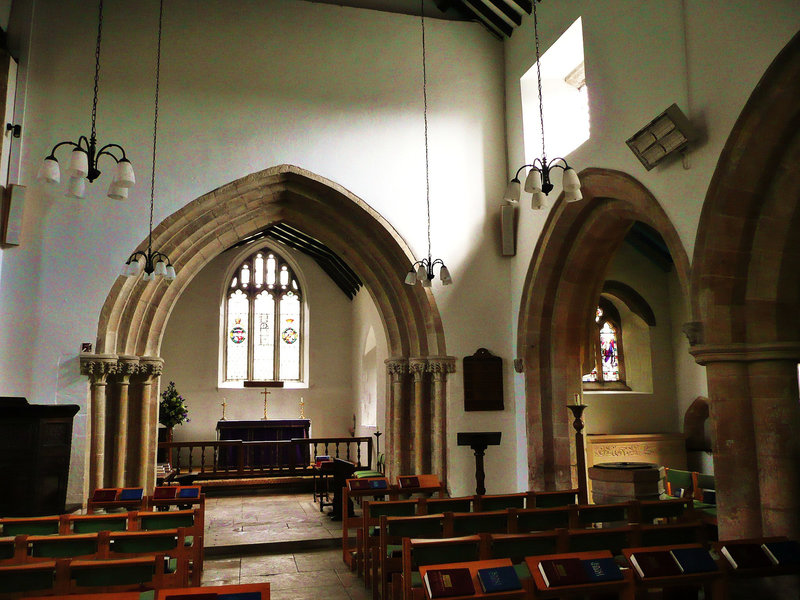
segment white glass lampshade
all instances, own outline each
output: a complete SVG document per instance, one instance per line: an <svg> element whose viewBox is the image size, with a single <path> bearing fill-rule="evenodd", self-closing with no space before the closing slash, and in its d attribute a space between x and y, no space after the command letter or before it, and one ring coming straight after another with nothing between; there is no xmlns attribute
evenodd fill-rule
<svg viewBox="0 0 800 600"><path fill-rule="evenodd" d="M452 279L448 269L446 266L442 266L440 270L440 278L443 285L448 285L452 284Z"/></svg>
<svg viewBox="0 0 800 600"><path fill-rule="evenodd" d="M531 208L534 210L538 210L544 208L547 197L545 193L540 190L533 193L531 203Z"/></svg>
<svg viewBox="0 0 800 600"><path fill-rule="evenodd" d="M128 188L120 186L113 182L112 182L109 187L107 196L112 199L117 200L125 200L128 196Z"/></svg>
<svg viewBox="0 0 800 600"><path fill-rule="evenodd" d="M66 195L69 197L80 199L84 198L86 189L86 179L83 177L71 177L70 180L68 190Z"/></svg>
<svg viewBox="0 0 800 600"><path fill-rule="evenodd" d="M128 263L124 263L121 269L120 274L121 276L126 277L130 277L132 276L130 272L130 264Z"/></svg>
<svg viewBox="0 0 800 600"><path fill-rule="evenodd" d="M424 279L421 280L421 283L423 287L430 287L432 286L431 281L426 275Z"/></svg>
<svg viewBox="0 0 800 600"><path fill-rule="evenodd" d="M68 172L71 177L86 177L88 174L88 157L87 152L79 148L75 148L72 152Z"/></svg>
<svg viewBox="0 0 800 600"><path fill-rule="evenodd" d="M173 281L176 277L176 272L174 266L170 264L166 268L166 274L164 278L169 281Z"/></svg>
<svg viewBox="0 0 800 600"><path fill-rule="evenodd" d="M565 200L568 202L574 202L582 200L583 197L580 189L572 191L565 191Z"/></svg>
<svg viewBox="0 0 800 600"><path fill-rule="evenodd" d="M520 182L517 178L513 178L508 184L505 191L504 196L504 200L511 202L519 202L520 196Z"/></svg>
<svg viewBox="0 0 800 600"><path fill-rule="evenodd" d="M141 266L140 262L137 260L133 260L127 264L128 270L126 276L131 277L136 276L140 272Z"/></svg>
<svg viewBox="0 0 800 600"><path fill-rule="evenodd" d="M151 272L145 272L143 276L143 280L146 281L152 281L154 278L154 274Z"/></svg>
<svg viewBox="0 0 800 600"><path fill-rule="evenodd" d="M421 282L423 282L427 280L428 279L427 274L427 272L424 265L420 264L417 269L416 274L416 279Z"/></svg>
<svg viewBox="0 0 800 600"><path fill-rule="evenodd" d="M44 159L38 172L37 179L51 184L58 184L60 181L60 168L57 159L48 157Z"/></svg>
<svg viewBox="0 0 800 600"><path fill-rule="evenodd" d="M580 181L577 174L574 169L567 167L569 168L564 169L562 184L565 192L573 192L579 190L581 186Z"/></svg>
<svg viewBox="0 0 800 600"><path fill-rule="evenodd" d="M405 284L414 286L413 285L416 283L417 279L416 271L412 268L407 274L405 278Z"/></svg>
<svg viewBox="0 0 800 600"><path fill-rule="evenodd" d="M531 168L525 181L524 188L525 191L530 193L535 192L540 192L542 189L542 179L541 172L535 168Z"/></svg>
<svg viewBox="0 0 800 600"><path fill-rule="evenodd" d="M128 160L124 158L118 161L116 171L114 178L114 184L120 187L129 188L135 184L135 175L131 164Z"/></svg>
<svg viewBox="0 0 800 600"><path fill-rule="evenodd" d="M164 260L160 260L156 263L154 273L157 276L162 276L162 277L166 275L166 264L162 261Z"/></svg>

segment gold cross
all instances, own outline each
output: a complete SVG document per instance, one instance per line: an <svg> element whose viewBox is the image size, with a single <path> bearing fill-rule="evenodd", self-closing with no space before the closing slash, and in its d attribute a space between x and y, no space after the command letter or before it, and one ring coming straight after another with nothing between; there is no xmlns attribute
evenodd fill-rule
<svg viewBox="0 0 800 600"><path fill-rule="evenodd" d="M267 388L264 388L264 390L262 393L264 396L264 407L263 420L267 420L267 396L272 392L269 392Z"/></svg>

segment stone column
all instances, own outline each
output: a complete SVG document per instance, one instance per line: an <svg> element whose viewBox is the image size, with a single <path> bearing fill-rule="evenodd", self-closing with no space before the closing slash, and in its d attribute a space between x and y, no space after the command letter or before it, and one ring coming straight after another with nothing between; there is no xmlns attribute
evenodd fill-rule
<svg viewBox="0 0 800 600"><path fill-rule="evenodd" d="M108 375L115 371L117 359L116 355L80 355L81 373L90 379L90 484L89 488L90 495L95 489L105 487L106 455L106 387Z"/></svg>
<svg viewBox="0 0 800 600"><path fill-rule="evenodd" d="M748 363L759 478L762 525L764 536L787 536L791 539L799 539L800 531L800 446L798 435L800 431L800 404L798 400L798 362L796 358L788 360L765 360Z"/></svg>
<svg viewBox="0 0 800 600"><path fill-rule="evenodd" d="M427 367L428 371L432 374L433 384L432 416L431 421L431 468L432 472L439 475L441 481L447 483L447 422L446 418L447 398L447 374L455 372L455 357L434 357L429 360Z"/></svg>
<svg viewBox="0 0 800 600"><path fill-rule="evenodd" d="M155 357L141 357L138 372L144 378L142 382L140 414L141 438L139 457L138 484L148 489L154 488L155 480L155 468L157 439L158 409L158 381L163 369L163 359Z"/></svg>
<svg viewBox="0 0 800 600"><path fill-rule="evenodd" d="M413 376L414 387L413 398L413 433L412 437L414 452L414 472L419 474L427 472L426 466L429 462L428 457L428 446L424 431L426 412L425 391L425 373L427 366L427 359L413 358L409 362L409 369Z"/></svg>
<svg viewBox="0 0 800 600"><path fill-rule="evenodd" d="M403 456L405 452L401 439L404 431L403 416L403 398L404 378L408 371L408 363L407 359L393 358L385 361L387 371L388 395L386 404L387 416L386 425L387 433L385 439L386 467L386 473L391 481L403 472Z"/></svg>
<svg viewBox="0 0 800 600"><path fill-rule="evenodd" d="M138 367L138 357L120 355L116 370L116 384L118 388L118 404L116 438L115 458L114 463L114 487L126 487L126 464L128 451L129 405L129 390L130 378L136 371Z"/></svg>

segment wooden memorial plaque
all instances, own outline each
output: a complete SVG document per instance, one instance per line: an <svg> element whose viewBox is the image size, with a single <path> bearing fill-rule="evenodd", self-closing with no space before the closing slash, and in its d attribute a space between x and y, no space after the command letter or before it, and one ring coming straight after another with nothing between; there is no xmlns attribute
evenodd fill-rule
<svg viewBox="0 0 800 600"><path fill-rule="evenodd" d="M504 410L503 389L502 358L491 354L486 348L479 348L473 356L468 356L463 359L464 387L464 397L465 411L481 411Z"/></svg>

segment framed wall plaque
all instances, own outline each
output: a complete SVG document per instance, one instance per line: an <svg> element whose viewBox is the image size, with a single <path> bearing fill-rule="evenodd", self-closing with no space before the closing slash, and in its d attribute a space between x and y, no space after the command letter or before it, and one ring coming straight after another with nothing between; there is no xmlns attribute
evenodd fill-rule
<svg viewBox="0 0 800 600"><path fill-rule="evenodd" d="M480 348L472 356L468 356L463 359L464 392L464 404L465 411L485 411L504 410L503 389L502 358L491 354L486 348Z"/></svg>

